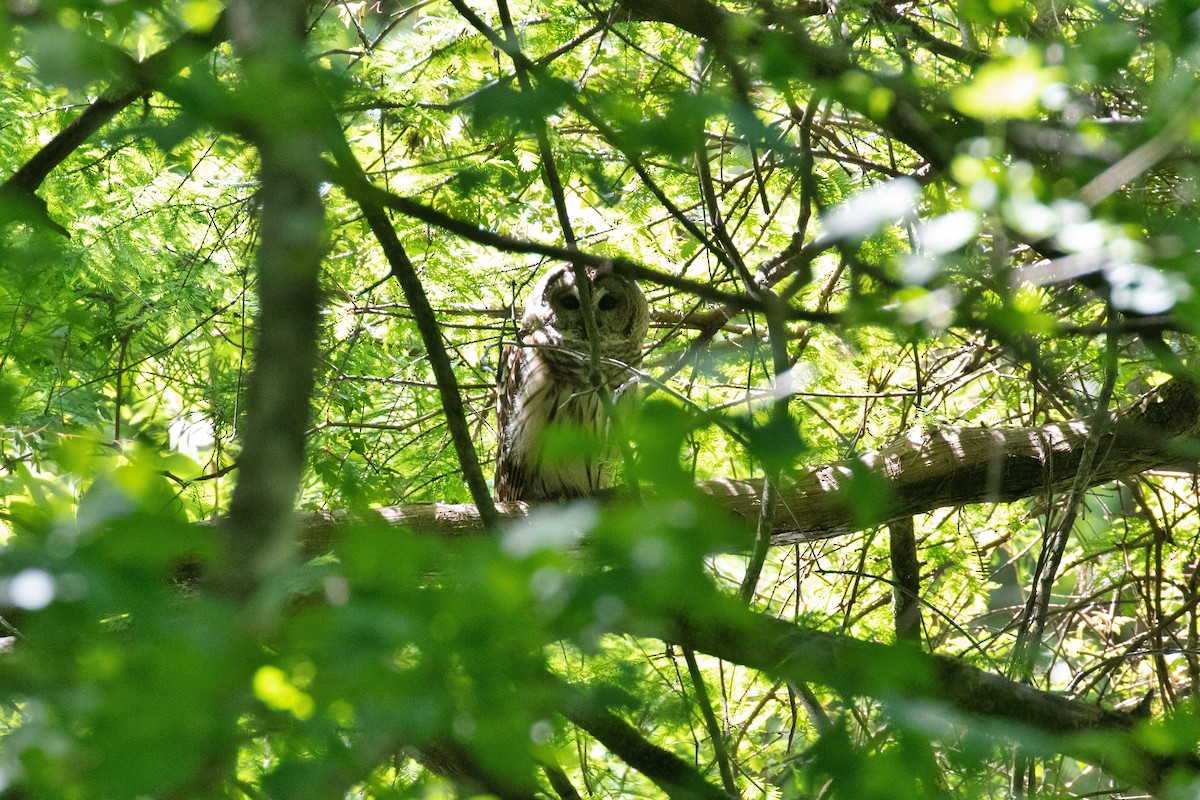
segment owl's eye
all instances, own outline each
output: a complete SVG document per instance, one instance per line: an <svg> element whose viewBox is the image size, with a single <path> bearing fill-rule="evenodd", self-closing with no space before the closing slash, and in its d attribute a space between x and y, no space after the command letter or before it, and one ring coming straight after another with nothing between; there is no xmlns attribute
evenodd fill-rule
<svg viewBox="0 0 1200 800"><path fill-rule="evenodd" d="M580 307L580 301L576 296L568 294L561 297L560 303L565 310L578 310Z"/></svg>
<svg viewBox="0 0 1200 800"><path fill-rule="evenodd" d="M620 299L613 295L605 295L598 301L598 306L601 311L608 311L614 309L620 305Z"/></svg>

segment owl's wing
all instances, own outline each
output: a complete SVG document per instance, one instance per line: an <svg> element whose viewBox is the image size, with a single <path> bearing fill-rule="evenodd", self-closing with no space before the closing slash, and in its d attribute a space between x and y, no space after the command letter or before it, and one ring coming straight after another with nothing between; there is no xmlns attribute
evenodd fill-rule
<svg viewBox="0 0 1200 800"><path fill-rule="evenodd" d="M520 389L524 382L524 360L521 356L521 348L513 343L504 347L501 356L502 371L497 389L497 443L495 465L494 492L495 500L503 502L522 499L529 479L529 466L518 455L512 445L512 424L519 400Z"/></svg>

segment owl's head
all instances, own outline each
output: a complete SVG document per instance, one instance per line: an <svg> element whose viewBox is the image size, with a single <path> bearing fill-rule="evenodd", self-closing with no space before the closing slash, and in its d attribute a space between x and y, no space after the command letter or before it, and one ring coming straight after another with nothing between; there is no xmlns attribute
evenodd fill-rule
<svg viewBox="0 0 1200 800"><path fill-rule="evenodd" d="M590 299L600 338L600 354L629 363L640 356L640 349L648 330L649 315L645 296L637 283L606 268L590 268L586 270L590 291ZM587 339L584 326L581 296L573 267L568 264L555 267L542 276L529 295L523 319L523 329L532 334L542 333L543 343L584 349Z"/></svg>

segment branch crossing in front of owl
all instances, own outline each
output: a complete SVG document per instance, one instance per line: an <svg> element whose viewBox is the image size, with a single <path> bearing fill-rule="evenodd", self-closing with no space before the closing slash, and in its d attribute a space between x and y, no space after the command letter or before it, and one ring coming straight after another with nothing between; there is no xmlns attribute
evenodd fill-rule
<svg viewBox="0 0 1200 800"><path fill-rule="evenodd" d="M605 268L585 270L598 336L596 351L600 357L599 386L591 376L592 345L585 331L583 308L573 266L563 264L548 271L531 289L515 342L504 347L497 401L497 449L494 491L497 501L567 499L588 495L611 484L612 446L607 408L631 402L636 392L618 390L628 383L642 360L642 348L648 331L649 313L645 296L637 283Z"/></svg>

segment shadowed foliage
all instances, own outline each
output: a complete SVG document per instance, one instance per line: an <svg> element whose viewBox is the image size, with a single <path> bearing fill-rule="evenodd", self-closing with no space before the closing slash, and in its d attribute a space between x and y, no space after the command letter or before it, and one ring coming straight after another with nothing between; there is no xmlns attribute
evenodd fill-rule
<svg viewBox="0 0 1200 800"><path fill-rule="evenodd" d="M644 797L697 798L1191 797L1200 774L1200 600L1196 359L1200 18L1189 4L709 0L339 2L22 0L0 8L0 795L13 798ZM604 411L607 441L551 426L543 449L566 458L610 453L615 488L571 502L494 502L495 401L526 298L541 274L563 264L638 280L651 312L641 360L575 354L592 375L637 376Z"/></svg>

